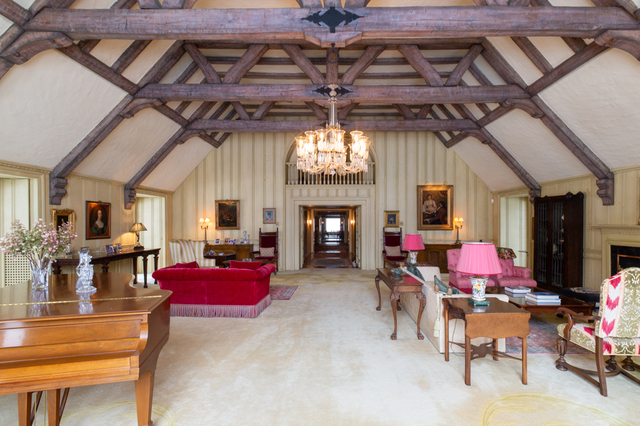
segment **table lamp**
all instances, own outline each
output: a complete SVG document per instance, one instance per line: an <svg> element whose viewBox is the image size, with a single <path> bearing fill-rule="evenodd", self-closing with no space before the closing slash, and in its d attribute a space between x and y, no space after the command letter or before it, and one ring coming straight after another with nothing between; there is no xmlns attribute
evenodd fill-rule
<svg viewBox="0 0 640 426"><path fill-rule="evenodd" d="M417 264L417 251L425 249L421 234L406 234L402 249L408 251L409 251L409 264Z"/></svg>
<svg viewBox="0 0 640 426"><path fill-rule="evenodd" d="M205 237L204 239L205 245L207 242L207 231L210 221L210 219L208 218L200 218L199 222L201 227L201 229L203 229L205 233Z"/></svg>
<svg viewBox="0 0 640 426"><path fill-rule="evenodd" d="M464 243L461 249L460 258L456 266L456 272L476 275L470 278L472 285L472 299L475 301L484 301L487 281L489 275L500 274L502 270L498 257L495 245L491 243L485 243L476 242L472 243Z"/></svg>
<svg viewBox="0 0 640 426"><path fill-rule="evenodd" d="M133 249L136 250L143 250L144 248L140 243L139 238L140 240L140 233L141 231L145 231L148 229L141 223L134 223L130 229L130 232L134 232L135 233L137 238L136 243L136 244Z"/></svg>

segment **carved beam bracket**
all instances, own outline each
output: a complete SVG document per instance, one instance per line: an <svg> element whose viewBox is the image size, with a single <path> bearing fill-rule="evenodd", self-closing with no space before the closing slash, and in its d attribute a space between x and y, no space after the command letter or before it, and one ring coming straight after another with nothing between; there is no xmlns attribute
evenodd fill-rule
<svg viewBox="0 0 640 426"><path fill-rule="evenodd" d="M606 31L595 39L595 43L604 47L613 47L627 52L633 56L638 60L640 60L640 31Z"/></svg>
<svg viewBox="0 0 640 426"><path fill-rule="evenodd" d="M1 56L15 64L22 64L26 62L37 54L47 50L71 46L74 42L64 34L57 32L25 32L9 47L3 52Z"/></svg>
<svg viewBox="0 0 640 426"><path fill-rule="evenodd" d="M67 179L50 174L49 177L49 183L50 189L49 193L50 199L49 201L51 205L60 205L62 199L67 193L65 188L67 183Z"/></svg>
<svg viewBox="0 0 640 426"><path fill-rule="evenodd" d="M123 117L127 119L131 118L138 112L144 109L149 108L154 108L163 105L161 101L157 99L135 99L126 106L120 114Z"/></svg>
<svg viewBox="0 0 640 426"><path fill-rule="evenodd" d="M596 185L598 186L597 195L602 199L603 205L608 206L614 205L614 178L608 178L606 179L596 179Z"/></svg>
<svg viewBox="0 0 640 426"><path fill-rule="evenodd" d="M535 198L541 197L541 189L533 189L529 191L529 200L533 205Z"/></svg>
<svg viewBox="0 0 640 426"><path fill-rule="evenodd" d="M510 99L505 101L501 105L507 108L515 108L520 109L526 112L533 118L540 119L545 115L540 108L530 99Z"/></svg>
<svg viewBox="0 0 640 426"><path fill-rule="evenodd" d="M136 201L136 189L132 188L127 185L127 186L124 187L124 198L125 208L126 210L130 210L135 203Z"/></svg>
<svg viewBox="0 0 640 426"><path fill-rule="evenodd" d="M324 24L329 28L331 33L334 33L337 26L344 22L345 26L354 21L355 21L363 16L358 15L347 10L343 10L344 13L339 12L336 8L332 6L325 12L321 11L311 14L303 19L318 25Z"/></svg>

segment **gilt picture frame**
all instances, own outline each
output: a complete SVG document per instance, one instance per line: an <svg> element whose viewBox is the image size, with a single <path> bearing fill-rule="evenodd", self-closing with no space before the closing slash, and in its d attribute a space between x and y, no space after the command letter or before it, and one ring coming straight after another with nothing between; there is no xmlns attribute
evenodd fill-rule
<svg viewBox="0 0 640 426"><path fill-rule="evenodd" d="M236 230L240 229L239 224L239 200L215 200L215 230Z"/></svg>
<svg viewBox="0 0 640 426"><path fill-rule="evenodd" d="M111 216L110 214L111 204L98 201L86 201L85 228L86 238L87 240L96 239L107 239L111 238Z"/></svg>
<svg viewBox="0 0 640 426"><path fill-rule="evenodd" d="M399 211L384 211L384 227L392 228L401 226L400 225L399 216Z"/></svg>
<svg viewBox="0 0 640 426"><path fill-rule="evenodd" d="M70 209L51 209L52 222L55 226L57 230L63 223L70 223L75 232L76 226L76 214L74 210Z"/></svg>
<svg viewBox="0 0 640 426"><path fill-rule="evenodd" d="M263 224L275 224L276 222L276 212L275 208L263 208Z"/></svg>
<svg viewBox="0 0 640 426"><path fill-rule="evenodd" d="M418 230L453 230L453 185L418 185L417 190L417 206Z"/></svg>

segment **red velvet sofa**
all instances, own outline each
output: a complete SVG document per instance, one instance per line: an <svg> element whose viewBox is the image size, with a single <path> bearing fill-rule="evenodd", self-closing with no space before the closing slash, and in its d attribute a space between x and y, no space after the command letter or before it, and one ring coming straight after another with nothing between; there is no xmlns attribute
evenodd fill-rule
<svg viewBox="0 0 640 426"><path fill-rule="evenodd" d="M269 263L254 270L234 268L199 268L195 261L190 264L179 264L157 270L153 274L161 289L171 290L173 293L170 299L172 316L255 318L271 304L269 287L271 274L275 269L275 265Z"/></svg>

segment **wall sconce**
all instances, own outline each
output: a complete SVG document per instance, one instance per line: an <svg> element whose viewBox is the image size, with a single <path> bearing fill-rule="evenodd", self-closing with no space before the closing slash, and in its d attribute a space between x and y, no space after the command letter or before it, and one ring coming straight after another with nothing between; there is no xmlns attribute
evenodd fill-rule
<svg viewBox="0 0 640 426"><path fill-rule="evenodd" d="M309 219L307 221L307 225L310 226L311 226L313 222L311 221L313 220Z"/></svg>
<svg viewBox="0 0 640 426"><path fill-rule="evenodd" d="M204 241L207 242L207 230L209 226L210 220L209 218L200 218L199 222L200 224L201 229L203 229L205 233Z"/></svg>
<svg viewBox="0 0 640 426"><path fill-rule="evenodd" d="M459 231L463 226L463 218L459 218L457 217L453 219L453 223L455 230L456 228L457 235L456 239L455 244L461 244L461 242L459 238Z"/></svg>

